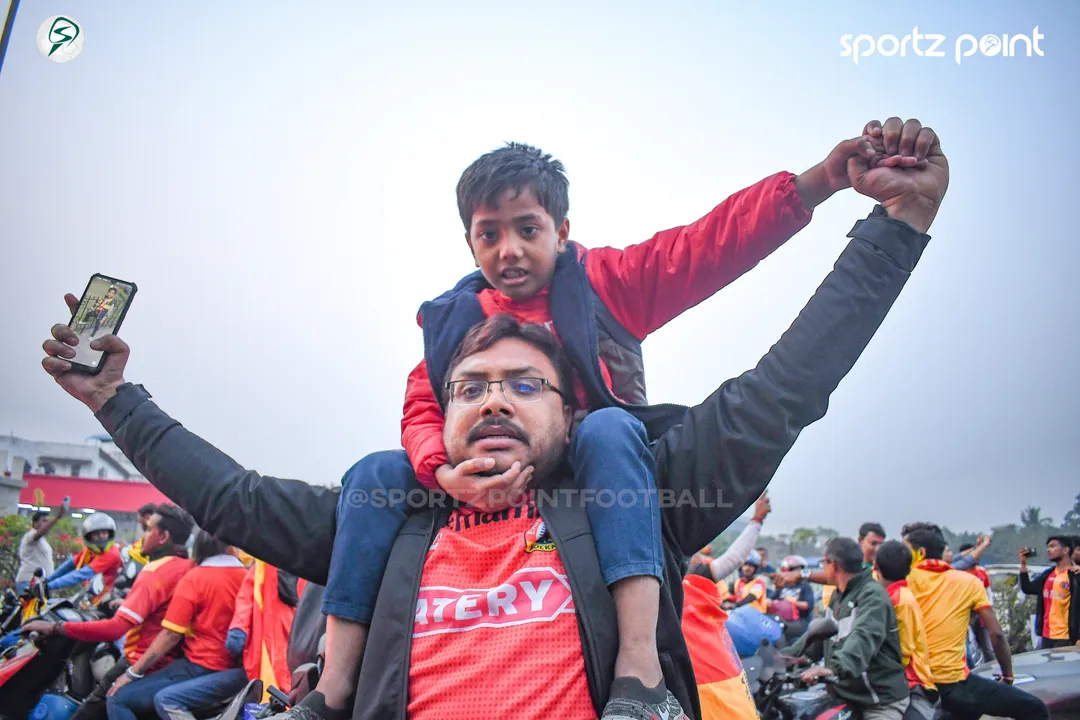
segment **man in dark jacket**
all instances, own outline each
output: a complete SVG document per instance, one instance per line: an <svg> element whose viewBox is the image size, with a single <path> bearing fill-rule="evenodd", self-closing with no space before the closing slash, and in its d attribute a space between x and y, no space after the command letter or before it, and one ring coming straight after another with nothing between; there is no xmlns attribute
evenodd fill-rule
<svg viewBox="0 0 1080 720"><path fill-rule="evenodd" d="M363 664L353 718L431 717L443 694L484 714L501 717L533 688L553 702L548 686L536 688L536 653L517 642L521 664L487 669L494 676L509 674L519 679L514 694L491 692L503 683L453 684L460 671L473 678L471 663L437 661L447 647L472 653L494 644L479 643L478 612L497 622L512 612L535 614L530 632L560 628L550 640L559 652L577 657L578 674L561 675L576 716L597 717L612 687L618 635L611 596L602 578L583 502L561 462L535 471L536 507L488 515L439 506L419 508L400 531L384 576L367 646L379 649L379 660ZM754 369L727 383L696 408L670 408L679 418L652 448L657 468L666 574L660 602L657 644L666 686L690 718L700 717L690 660L680 631L681 571L685 558L713 539L760 496L802 429L824 416L831 393L857 360L902 289L929 239L926 235L948 184L948 165L932 132L911 121L903 127L903 144L926 151L926 163L903 169L855 158L848 168L854 188L880 204L848 234L853 239L799 318ZM71 346L76 340L65 325L56 325L43 364L61 386L92 409L120 447L152 483L191 512L202 527L274 565L318 583L325 583L333 543L337 490L258 475L183 428L151 402L145 389L126 383L122 374L130 351L121 339L106 335L93 346L108 353L102 372L93 376L70 372ZM553 573L549 579L514 577L515 601L505 583L483 593L440 594L446 588L427 586L426 556L462 528L487 529L521 520L521 513L540 521L515 538L531 556L551 557L551 565L514 569ZM512 403L500 383L487 384L481 406L517 425L501 441L478 435L482 425L465 426L447 419L447 445L503 442L510 458L523 444L532 454L563 435L560 426L569 421L559 365L534 348L530 373L546 381L532 408L522 412L523 386L511 385ZM466 631L444 632L450 607ZM525 422L521 416L546 407L546 420ZM431 667L442 667L447 685L439 691ZM466 572L470 554L460 554L452 572ZM549 621L545 601L564 595ZM577 621L569 626L554 621L571 612ZM422 640L424 658L411 655L416 640ZM582 707L583 675L590 707Z"/></svg>
<svg viewBox="0 0 1080 720"><path fill-rule="evenodd" d="M863 569L863 554L858 543L849 538L837 537L827 542L822 560L828 583L836 587L827 611L839 626L838 634L822 643L813 643L809 649L803 639L790 649L792 655L804 655L818 661L824 655L824 665L809 669L803 675L804 682L813 682L829 676L837 681L829 688L840 698L859 708L865 720L901 720L909 704L909 690L905 675L895 612L888 594L882 585L874 580L872 569Z"/></svg>
<svg viewBox="0 0 1080 720"><path fill-rule="evenodd" d="M1048 558L1053 565L1032 580L1027 570L1028 556L1022 552L1020 557L1019 583L1024 594L1039 596L1036 606L1036 626L1040 639L1040 649L1048 649L1080 644L1080 573L1071 572L1074 539L1070 536L1058 535L1049 538L1047 544Z"/></svg>

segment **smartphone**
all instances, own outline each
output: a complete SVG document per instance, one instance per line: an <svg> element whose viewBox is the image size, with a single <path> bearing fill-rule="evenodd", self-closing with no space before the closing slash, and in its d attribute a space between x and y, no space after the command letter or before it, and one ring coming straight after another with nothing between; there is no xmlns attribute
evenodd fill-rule
<svg viewBox="0 0 1080 720"><path fill-rule="evenodd" d="M1032 548L1024 548L1022 552L1023 552L1024 557L1034 557L1037 553L1036 548Z"/></svg>
<svg viewBox="0 0 1080 720"><path fill-rule="evenodd" d="M116 335L127 313L137 289L134 283L96 273L91 276L68 325L76 334L79 342L74 348L76 355L68 360L74 370L96 375L103 368L104 352L91 349L90 344L93 340L108 334Z"/></svg>

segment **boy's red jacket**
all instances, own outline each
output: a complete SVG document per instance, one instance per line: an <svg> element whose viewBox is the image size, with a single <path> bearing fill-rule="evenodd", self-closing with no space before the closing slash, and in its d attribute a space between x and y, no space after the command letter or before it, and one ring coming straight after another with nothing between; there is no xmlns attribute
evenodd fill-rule
<svg viewBox="0 0 1080 720"><path fill-rule="evenodd" d="M573 243L568 250L584 254L585 271L594 291L616 319L639 341L737 279L802 229L812 217L796 191L794 174L781 171L725 199L707 215L691 224L662 231L644 242L621 249L606 247L587 250ZM435 470L447 462L442 436L444 417L427 374L426 362L422 361L408 377L402 424L402 442L421 485L436 489ZM489 287L479 295L485 315L506 311L522 322L550 323L546 294L516 304ZM585 395L578 387L579 400ZM609 386L608 370L603 368Z"/></svg>

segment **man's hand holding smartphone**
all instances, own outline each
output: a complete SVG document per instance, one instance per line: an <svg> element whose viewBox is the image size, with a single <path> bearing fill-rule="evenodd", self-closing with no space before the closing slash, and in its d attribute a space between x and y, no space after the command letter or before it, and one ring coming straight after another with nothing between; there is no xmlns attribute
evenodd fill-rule
<svg viewBox="0 0 1080 720"><path fill-rule="evenodd" d="M99 337L90 342L90 348L105 352L100 371L96 375L74 370L68 360L75 357L74 347L80 342L76 334L67 324L57 324L52 327L51 337L42 344L47 357L42 360L42 367L71 395L88 406L96 414L112 396L116 394L116 389L125 382L123 374L129 355L129 346L117 336L110 334ZM67 294L64 299L70 312L74 314L79 306L79 299L72 294Z"/></svg>

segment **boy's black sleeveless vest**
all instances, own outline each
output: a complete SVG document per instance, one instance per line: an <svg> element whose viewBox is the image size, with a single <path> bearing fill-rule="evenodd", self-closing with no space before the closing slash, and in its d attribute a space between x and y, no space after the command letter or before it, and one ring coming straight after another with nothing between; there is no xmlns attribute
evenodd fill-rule
<svg viewBox="0 0 1080 720"><path fill-rule="evenodd" d="M578 253L579 246L572 244L557 259L550 294L550 308L554 327L579 379L584 386L591 410L614 406L627 410L645 424L650 440L655 440L669 428L680 423L687 407L673 404L647 405L641 343L619 323L593 289L586 274L583 253ZM434 393L442 405L446 377L453 354L470 329L485 319L477 294L490 286L479 270L463 279L451 290L421 306L420 312L427 369ZM600 363L601 356L610 372L614 392L605 384Z"/></svg>

